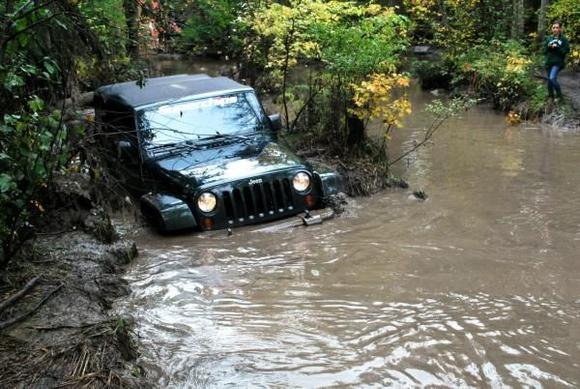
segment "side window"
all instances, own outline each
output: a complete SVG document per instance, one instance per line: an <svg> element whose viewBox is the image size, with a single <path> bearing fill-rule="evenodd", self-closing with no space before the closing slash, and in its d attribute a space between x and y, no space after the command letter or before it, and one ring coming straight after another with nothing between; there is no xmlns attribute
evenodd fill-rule
<svg viewBox="0 0 580 389"><path fill-rule="evenodd" d="M265 116L263 108L255 94L252 92L247 92L245 95L248 102L249 103L259 119L261 123L267 123L266 116Z"/></svg>

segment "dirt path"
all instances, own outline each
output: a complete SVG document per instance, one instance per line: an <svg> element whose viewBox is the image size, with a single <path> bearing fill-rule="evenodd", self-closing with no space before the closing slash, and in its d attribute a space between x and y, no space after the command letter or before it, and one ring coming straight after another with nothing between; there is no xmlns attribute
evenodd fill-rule
<svg viewBox="0 0 580 389"><path fill-rule="evenodd" d="M580 111L580 72L573 71L569 70L564 70L558 78L561 85L562 90L563 94L570 102L573 107L577 112Z"/></svg>

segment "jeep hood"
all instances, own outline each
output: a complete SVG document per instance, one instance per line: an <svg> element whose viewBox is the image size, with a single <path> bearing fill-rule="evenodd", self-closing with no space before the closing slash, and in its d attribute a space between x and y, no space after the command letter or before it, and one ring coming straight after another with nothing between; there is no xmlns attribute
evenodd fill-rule
<svg viewBox="0 0 580 389"><path fill-rule="evenodd" d="M272 172L289 169L305 168L304 163L295 155L285 148L275 143L269 142L260 147L256 145L236 145L229 147L223 147L204 150L197 150L184 155L163 160L156 162L165 173L181 180L186 181L196 187L207 187L253 177L259 177Z"/></svg>

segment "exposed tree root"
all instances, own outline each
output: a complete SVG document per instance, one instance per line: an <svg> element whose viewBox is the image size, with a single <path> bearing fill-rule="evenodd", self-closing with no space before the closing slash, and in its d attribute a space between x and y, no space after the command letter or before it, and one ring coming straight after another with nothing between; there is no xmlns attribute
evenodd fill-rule
<svg viewBox="0 0 580 389"><path fill-rule="evenodd" d="M52 290L40 301L30 310L14 318L5 321L0 323L0 330L4 329L27 318L35 312L50 298L59 290L63 287L62 283Z"/></svg>
<svg viewBox="0 0 580 389"><path fill-rule="evenodd" d="M26 295L33 288L37 281L38 281L39 277L37 276L32 279L19 291L11 296L6 300L4 302L0 303L0 312L4 311L6 308L12 305Z"/></svg>

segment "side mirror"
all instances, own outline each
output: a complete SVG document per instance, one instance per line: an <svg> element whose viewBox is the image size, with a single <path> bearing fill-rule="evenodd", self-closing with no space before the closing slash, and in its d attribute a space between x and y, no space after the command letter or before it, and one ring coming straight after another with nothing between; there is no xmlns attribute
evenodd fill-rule
<svg viewBox="0 0 580 389"><path fill-rule="evenodd" d="M134 147L129 141L123 140L117 142L117 159L122 161L125 160L130 159L134 152Z"/></svg>
<svg viewBox="0 0 580 389"><path fill-rule="evenodd" d="M274 132L277 132L281 130L282 128L281 114L274 114L269 116L270 124L271 122L271 127Z"/></svg>

